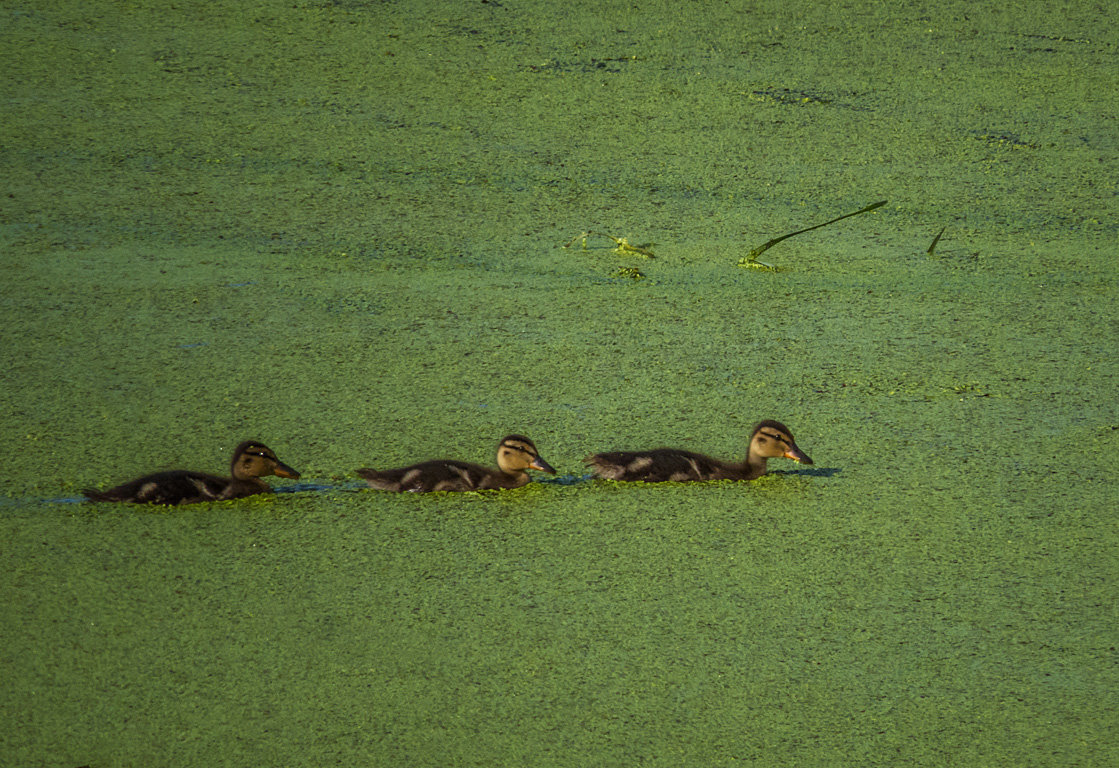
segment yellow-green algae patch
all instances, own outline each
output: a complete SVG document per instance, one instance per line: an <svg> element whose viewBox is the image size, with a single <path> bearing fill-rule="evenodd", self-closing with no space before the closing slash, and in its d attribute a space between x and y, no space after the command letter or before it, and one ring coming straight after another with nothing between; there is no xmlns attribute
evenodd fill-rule
<svg viewBox="0 0 1119 768"><path fill-rule="evenodd" d="M0 28L5 118L0 124L3 380L0 617L0 763L15 765L506 764L1109 765L1115 762L1115 453L1117 446L1114 93L1115 31L1098 8L1020 4L1011 12L966 4L843 9L805 4L721 4L687 13L602 3L250 4L234 14L201 4L165 8L61 2L11 5ZM776 473L753 483L630 485L585 479L581 458L592 451L673 445L738 459L755 421L784 420L817 465L772 461ZM56 502L163 467L223 472L234 444L260 438L304 475L275 496L170 510ZM527 433L562 477L504 493L397 495L363 489L352 471L445 456L490 464L498 438ZM736 263L764 241L885 198L881 209L777 244L764 257L781 271L742 270ZM587 230L656 247L635 281L612 248L562 248Z"/></svg>

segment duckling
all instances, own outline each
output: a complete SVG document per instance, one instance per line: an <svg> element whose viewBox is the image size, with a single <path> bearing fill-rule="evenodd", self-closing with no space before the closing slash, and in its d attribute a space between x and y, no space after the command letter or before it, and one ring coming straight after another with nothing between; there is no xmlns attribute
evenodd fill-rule
<svg viewBox="0 0 1119 768"><path fill-rule="evenodd" d="M666 448L637 452L609 452L590 455L583 461L592 467L593 474L602 478L621 481L663 482L667 481L754 480L767 472L767 458L784 457L808 465L813 464L812 460L798 448L789 429L778 421L766 420L756 425L751 435L747 457L742 463L725 462L708 456L683 450Z"/></svg>
<svg viewBox="0 0 1119 768"><path fill-rule="evenodd" d="M357 469L356 474L365 479L370 487L381 490L418 492L441 491L465 491L518 488L528 483L529 479L526 469L531 468L551 474L557 473L539 454L533 441L521 435L511 434L502 439L497 450L497 470L491 469L480 465L452 460L433 460L391 470Z"/></svg>
<svg viewBox="0 0 1119 768"><path fill-rule="evenodd" d="M258 441L250 440L239 444L234 451L230 467L231 478L184 470L176 470L153 473L104 491L84 490L83 494L91 501L145 503L172 505L241 498L257 494L271 492L271 488L259 478L270 475L295 479L300 478L300 473L280 461L272 450Z"/></svg>

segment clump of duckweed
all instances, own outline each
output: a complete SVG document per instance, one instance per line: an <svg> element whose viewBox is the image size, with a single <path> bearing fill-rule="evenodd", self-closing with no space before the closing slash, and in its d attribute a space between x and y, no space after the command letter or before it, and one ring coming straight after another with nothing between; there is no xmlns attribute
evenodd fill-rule
<svg viewBox="0 0 1119 768"><path fill-rule="evenodd" d="M584 231L564 244L563 248L568 248L577 241L581 241L582 249L586 251L588 238L594 236L604 237L613 241L616 245L612 252L619 255L636 255L651 259L656 257L651 249L656 243L649 243L638 245L631 244L626 237L617 237L604 233L593 231Z"/></svg>

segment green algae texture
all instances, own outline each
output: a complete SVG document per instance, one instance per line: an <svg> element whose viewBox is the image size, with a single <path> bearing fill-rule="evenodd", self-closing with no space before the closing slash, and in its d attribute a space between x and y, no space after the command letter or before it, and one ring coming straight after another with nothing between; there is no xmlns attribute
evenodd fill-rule
<svg viewBox="0 0 1119 768"><path fill-rule="evenodd" d="M16 3L5 4L0 32L0 240L2 355L0 441L0 765L23 766L843 766L1110 766L1119 762L1117 487L1116 54L1119 38L1103 5L1037 3L716 3L464 2ZM675 446L738 459L756 421L781 419L816 465L771 461L772 474L752 483L629 485L588 479L581 458L594 451ZM176 509L76 503L80 488L108 486L159 468L223 471L237 441L259 438L304 475L272 496ZM444 457L491 463L498 439L511 432L529 435L560 475L506 493L399 495L366 490L352 470ZM751 248L881 200L886 206L774 244L762 270L737 266ZM606 237L562 247L588 230L654 247L655 259L619 255Z"/></svg>

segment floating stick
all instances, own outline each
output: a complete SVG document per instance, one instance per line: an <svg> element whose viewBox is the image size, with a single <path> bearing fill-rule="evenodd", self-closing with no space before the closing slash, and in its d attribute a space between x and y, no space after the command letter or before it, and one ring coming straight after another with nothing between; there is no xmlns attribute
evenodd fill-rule
<svg viewBox="0 0 1119 768"><path fill-rule="evenodd" d="M933 255L934 250L944 232L947 230L945 225L940 231L934 238L932 242L927 250L927 255Z"/></svg>
<svg viewBox="0 0 1119 768"><path fill-rule="evenodd" d="M745 266L759 266L773 268L771 265L758 261L757 257L771 247L788 238L832 224L846 218L871 211L885 205L887 201L883 200L851 213L845 214L826 222L786 234L770 240L749 252L738 264Z"/></svg>

